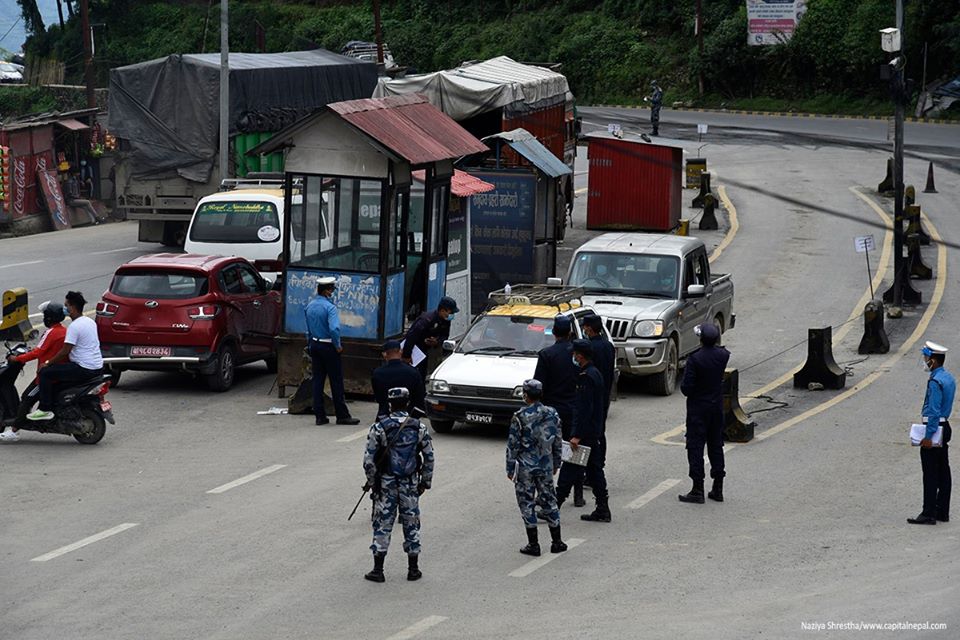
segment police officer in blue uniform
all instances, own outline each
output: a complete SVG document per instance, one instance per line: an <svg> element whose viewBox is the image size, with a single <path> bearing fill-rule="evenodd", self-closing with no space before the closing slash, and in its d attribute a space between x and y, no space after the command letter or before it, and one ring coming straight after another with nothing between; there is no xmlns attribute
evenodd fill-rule
<svg viewBox="0 0 960 640"><path fill-rule="evenodd" d="M320 277L317 286L317 297L309 303L305 311L307 347L312 360L313 398L314 411L317 425L324 425L329 423L324 407L324 386L326 378L330 376L330 383L336 414L336 423L346 425L359 424L359 420L351 416L346 404L345 397L341 357L342 349L338 311L331 298L336 288L336 279L332 277Z"/></svg>
<svg viewBox="0 0 960 640"><path fill-rule="evenodd" d="M944 367L945 356L948 350L939 344L927 341L921 351L925 366L930 373L927 384L922 413L926 427L924 437L919 444L923 478L923 508L921 514L915 518L908 518L908 523L934 525L938 522L948 522L952 481L948 456L948 446L952 433L949 420L956 391L956 380ZM933 446L933 439L938 427L942 427L942 446Z"/></svg>
<svg viewBox="0 0 960 640"><path fill-rule="evenodd" d="M405 336L402 355L405 362L413 364L413 347L419 348L425 355L429 355L430 350L440 345L449 338L451 323L451 319L459 311L456 301L447 295L440 299L437 310L423 313L410 327ZM424 358L416 367L424 380L428 374L428 358Z"/></svg>
<svg viewBox="0 0 960 640"><path fill-rule="evenodd" d="M592 362L593 349L589 340L579 339L573 341L573 358L580 370L577 376L573 420L569 442L574 450L581 445L592 447L586 468L566 462L561 467L557 485L557 501L559 506L566 500L576 479L586 475L593 492L596 504L594 512L580 516L582 521L611 522L603 460L606 452L602 451L602 438L604 431L604 383L600 373Z"/></svg>
<svg viewBox="0 0 960 640"><path fill-rule="evenodd" d="M689 493L677 496L681 502L704 504L704 480L705 476L703 453L706 444L714 486L708 495L711 499L719 502L723 501L723 479L725 475L723 444L724 423L722 386L724 373L731 354L724 348L717 345L720 335L719 327L711 323L703 323L696 328L702 347L688 357L680 389L687 398L686 447L690 476L694 485Z"/></svg>
<svg viewBox="0 0 960 640"><path fill-rule="evenodd" d="M425 416L425 391L424 382L418 370L402 360L401 343L396 340L388 340L383 344L382 351L385 364L375 370L372 375L372 386L374 397L378 404L377 420L381 419L389 414L388 391L392 388L407 388L410 396L410 415L417 417Z"/></svg>

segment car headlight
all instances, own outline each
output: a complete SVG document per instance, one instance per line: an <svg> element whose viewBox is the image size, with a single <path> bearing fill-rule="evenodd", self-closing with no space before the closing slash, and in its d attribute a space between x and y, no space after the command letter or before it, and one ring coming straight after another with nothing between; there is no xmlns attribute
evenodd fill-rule
<svg viewBox="0 0 960 640"><path fill-rule="evenodd" d="M664 324L662 320L643 320L638 322L637 322L634 328L634 336L642 338L648 338L663 336Z"/></svg>
<svg viewBox="0 0 960 640"><path fill-rule="evenodd" d="M514 398L518 398L522 399L524 394L522 385L514 388L512 395Z"/></svg>
<svg viewBox="0 0 960 640"><path fill-rule="evenodd" d="M450 388L447 382L442 380L435 379L430 381L430 391L434 393L450 393Z"/></svg>

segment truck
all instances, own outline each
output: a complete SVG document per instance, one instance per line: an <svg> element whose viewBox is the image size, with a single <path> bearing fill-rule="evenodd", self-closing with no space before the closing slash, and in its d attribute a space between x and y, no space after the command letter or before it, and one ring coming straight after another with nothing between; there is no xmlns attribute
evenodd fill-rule
<svg viewBox="0 0 960 640"><path fill-rule="evenodd" d="M376 64L320 50L266 54L235 53L229 56L230 105L229 109L230 147L229 177L219 175L219 118L220 54L179 54L110 70L109 130L117 140L115 163L116 205L129 219L139 221L139 241L182 247L192 215L202 197L218 192L222 179L247 176L248 172L282 172L282 153L250 158L245 153L286 126L333 102L370 97L377 82Z"/></svg>
<svg viewBox="0 0 960 640"><path fill-rule="evenodd" d="M584 289L582 300L601 316L617 350L617 365L621 375L649 377L652 389L658 395L671 395L676 389L678 373L687 356L699 348L699 339L695 329L700 323L714 322L722 333L735 326L736 317L733 311L734 285L730 274L713 274L704 242L698 238L663 234L631 233L607 233L587 241L575 251L566 276L566 284Z"/></svg>

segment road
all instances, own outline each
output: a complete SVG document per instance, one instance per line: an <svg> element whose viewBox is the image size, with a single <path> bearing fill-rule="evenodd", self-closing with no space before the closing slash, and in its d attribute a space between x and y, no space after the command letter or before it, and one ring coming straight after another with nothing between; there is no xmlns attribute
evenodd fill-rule
<svg viewBox="0 0 960 640"><path fill-rule="evenodd" d="M5 604L0 638L500 638L511 635L548 638L794 638L841 623L932 623L946 628L902 631L896 637L955 638L960 628L956 523L914 528L904 522L921 508L918 451L906 444L906 428L920 409L925 375L918 365L918 340L933 339L956 348L958 252L948 247L926 247L923 258L937 270L937 281L916 282L925 303L886 323L894 349L886 356L859 357L860 311L869 294L863 257L853 251L853 236L872 232L882 248L891 204L870 191L882 177L885 156L879 132L843 134L845 122L717 117L710 130L810 126L803 131L711 138L707 160L736 211L740 228L712 267L735 275L738 323L724 338L741 373L741 394L766 396L744 402L757 424L756 440L728 448L727 502L700 506L680 504L674 496L687 490L685 454L675 428L683 423L683 399L653 397L628 380L622 384L608 424L608 464L613 523L581 523L580 510L565 505L561 516L570 551L533 562L516 552L525 541L512 490L503 473L503 430L466 426L436 437L437 465L434 488L422 498L424 580L408 584L398 533L386 562L387 582L381 586L361 579L371 562L366 504L350 523L345 519L360 493L364 428L316 426L305 416L256 416L277 402L263 364L241 368L236 389L218 396L175 374L129 373L111 394L119 424L94 448L60 437L26 433L20 443L0 447L4 503L0 532L0 597ZM101 291L114 264L157 247L136 244L133 224L117 225L1 241L6 266L41 259L45 262L4 268L31 287L32 304L69 288ZM785 376L804 361L807 328L834 326L836 360L849 368L847 387L843 392L794 390ZM938 167L938 194L919 194L933 229L948 240L960 234L955 202L960 186L958 172ZM690 149L694 143L685 126L714 114L666 114L662 131ZM933 129L923 146L956 161L960 127ZM586 237L582 199L561 258ZM924 184L927 163L907 162L907 183ZM591 113L598 128L636 113ZM352 413L370 419L374 406L355 400ZM723 232L704 237L712 248L720 243ZM877 278L890 282L890 269L881 264Z"/></svg>

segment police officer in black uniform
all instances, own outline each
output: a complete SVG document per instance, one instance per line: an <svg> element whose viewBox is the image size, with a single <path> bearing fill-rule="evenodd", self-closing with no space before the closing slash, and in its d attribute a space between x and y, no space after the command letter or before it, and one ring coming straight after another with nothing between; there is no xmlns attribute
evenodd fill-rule
<svg viewBox="0 0 960 640"><path fill-rule="evenodd" d="M723 502L723 479L725 475L723 445L724 420L722 383L725 369L731 355L725 348L716 345L721 335L718 327L711 323L703 323L696 328L702 347L687 358L684 375L681 384L681 391L687 398L686 445L689 468L689 475L693 482L691 492L677 496L681 502L704 504L704 472L703 451L706 444L714 486L707 496L718 502Z"/></svg>
<svg viewBox="0 0 960 640"><path fill-rule="evenodd" d="M423 313L411 326L406 333L402 354L403 360L413 365L413 347L419 348L425 355L429 355L430 350L441 345L449 337L452 317L459 311L456 301L448 296L443 296L440 301L436 310ZM424 381L428 372L428 358L424 358L419 364L415 365Z"/></svg>
<svg viewBox="0 0 960 640"><path fill-rule="evenodd" d="M602 376L592 361L593 349L589 340L578 339L573 342L573 358L581 369L577 376L572 428L569 441L572 448L583 445L592 447L586 468L563 462L557 484L557 501L560 506L568 496L575 480L585 473L594 494L596 505L594 512L580 516L582 521L611 522L611 514L609 509L607 487L603 465L605 454L603 450L604 416L604 389Z"/></svg>
<svg viewBox="0 0 960 640"><path fill-rule="evenodd" d="M556 410L560 416L563 439L569 441L572 429L574 400L576 391L576 379L581 369L572 361L573 347L570 339L572 324L568 316L558 315L554 318L553 333L556 343L539 351L534 378L542 383L543 389L542 403ZM584 506L582 477L574 485L574 506L580 507Z"/></svg>
<svg viewBox="0 0 960 640"><path fill-rule="evenodd" d="M593 351L593 361L603 378L605 393L605 403L604 408L607 412L612 397L616 363L616 347L604 336L602 319L597 315L591 315L584 318L583 325L585 334L590 341Z"/></svg>
<svg viewBox="0 0 960 640"><path fill-rule="evenodd" d="M375 399L379 405L376 419L380 420L389 415L388 390L394 388L406 388L409 392L409 412L411 416L419 418L425 414L425 390L423 378L417 369L403 361L400 341L394 340L388 340L383 344L382 353L385 364L375 370L372 375L372 386Z"/></svg>

